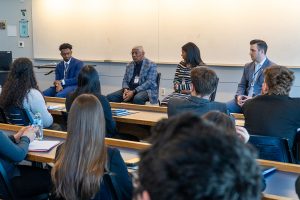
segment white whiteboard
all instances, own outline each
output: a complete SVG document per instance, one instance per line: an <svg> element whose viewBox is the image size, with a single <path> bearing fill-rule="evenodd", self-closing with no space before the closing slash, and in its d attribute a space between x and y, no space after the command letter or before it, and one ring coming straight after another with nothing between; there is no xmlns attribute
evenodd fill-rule
<svg viewBox="0 0 300 200"><path fill-rule="evenodd" d="M300 1L296 0L285 1L280 0L146 0L32 0L33 39L34 49L34 59L60 59L58 47L62 42L70 42L74 47L73 52L76 57L83 60L96 61L110 60L115 61L127 61L131 60L130 52L132 47L136 45L144 45L147 57L157 62L163 63L165 62L176 63L180 61L181 46L190 41L196 43L200 49L203 60L207 63L230 64L242 64L249 61L249 41L256 38L265 40L269 44L268 56L271 60L279 64L293 66L300 66Z"/></svg>

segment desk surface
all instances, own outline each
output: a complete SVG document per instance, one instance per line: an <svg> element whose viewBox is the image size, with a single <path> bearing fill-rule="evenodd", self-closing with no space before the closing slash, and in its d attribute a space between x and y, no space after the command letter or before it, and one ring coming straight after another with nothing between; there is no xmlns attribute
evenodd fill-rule
<svg viewBox="0 0 300 200"><path fill-rule="evenodd" d="M148 105L138 105L123 103L110 103L110 104L112 108L116 108L127 109L128 111L134 113L126 116L114 116L113 118L118 122L128 123L135 124L153 126L160 120L166 118L168 118L167 113L167 107L163 107ZM46 97L47 105L48 106L57 106L60 108L58 109L53 109L49 111L52 114L56 115L60 115L61 111L65 111L64 107L64 103L65 99L64 98L60 98ZM244 126L244 120L243 115L234 113L233 115L236 119L236 125L240 126Z"/></svg>
<svg viewBox="0 0 300 200"><path fill-rule="evenodd" d="M294 186L296 178L300 175L300 165L291 164L285 163L273 162L275 161L258 160L258 164L265 166L275 166L278 171L266 178L267 183L267 187L264 193L265 197L262 199L268 200L272 200L287 199L281 197L288 197L288 199L293 199L297 198ZM106 138L105 141L107 145L119 148L121 152L122 157L126 162L137 157L139 150L147 148L151 145L146 143L135 142L120 140ZM50 151L42 153L43 152L30 152L27 157L28 160L40 162L53 162L55 154L56 149L55 148ZM66 132L56 131L44 129L44 136L50 139L55 139L64 140L67 134ZM2 124L0 122L0 130L12 133L17 131L22 127L14 125Z"/></svg>

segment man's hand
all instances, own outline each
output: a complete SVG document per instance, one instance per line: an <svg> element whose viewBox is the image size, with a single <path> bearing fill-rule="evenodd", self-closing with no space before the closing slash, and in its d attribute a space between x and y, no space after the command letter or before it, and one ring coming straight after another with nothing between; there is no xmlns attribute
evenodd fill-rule
<svg viewBox="0 0 300 200"><path fill-rule="evenodd" d="M63 88L61 84L61 81L57 80L55 82L54 80L54 85L56 89L56 92L61 92L59 91L63 90Z"/></svg>
<svg viewBox="0 0 300 200"><path fill-rule="evenodd" d="M253 97L243 95L239 95L238 97L237 95L237 103L241 108L243 105L247 100L252 98Z"/></svg>
<svg viewBox="0 0 300 200"><path fill-rule="evenodd" d="M123 93L123 98L125 102L129 101L133 98L134 94L134 91L130 90L126 90L128 91L126 93ZM124 95L125 94L125 97Z"/></svg>

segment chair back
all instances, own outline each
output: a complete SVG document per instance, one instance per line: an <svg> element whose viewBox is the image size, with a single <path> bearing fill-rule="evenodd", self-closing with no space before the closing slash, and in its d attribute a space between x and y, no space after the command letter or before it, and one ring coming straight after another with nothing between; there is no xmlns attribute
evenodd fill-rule
<svg viewBox="0 0 300 200"><path fill-rule="evenodd" d="M217 82L215 91L210 95L209 99L210 101L214 101L216 96L217 89L219 80L219 78L217 78Z"/></svg>
<svg viewBox="0 0 300 200"><path fill-rule="evenodd" d="M29 125L33 123L33 120L29 113L30 112L26 109L21 108L14 106L10 106L10 107L3 109L3 110L6 120L7 123L16 125L25 126Z"/></svg>
<svg viewBox="0 0 300 200"><path fill-rule="evenodd" d="M14 195L10 181L10 180L6 172L6 171L3 166L1 160L0 161L0 183L1 199L17 199L14 196Z"/></svg>
<svg viewBox="0 0 300 200"><path fill-rule="evenodd" d="M157 85L158 97L159 95L160 81L161 77L161 73L159 71L157 74L156 81ZM158 98L158 102L160 106L160 101Z"/></svg>
<svg viewBox="0 0 300 200"><path fill-rule="evenodd" d="M248 143L252 144L257 149L259 156L260 159L270 160L274 161L290 163L295 163L295 160L291 150L289 147L288 143L288 139L284 138L267 136L255 135L250 135L250 138Z"/></svg>

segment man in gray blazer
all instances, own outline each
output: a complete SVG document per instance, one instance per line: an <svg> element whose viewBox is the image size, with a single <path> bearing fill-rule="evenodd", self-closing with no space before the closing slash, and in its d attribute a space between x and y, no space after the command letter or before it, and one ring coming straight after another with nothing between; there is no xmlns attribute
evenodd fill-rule
<svg viewBox="0 0 300 200"><path fill-rule="evenodd" d="M244 103L249 99L257 95L261 95L262 84L264 80L263 73L264 69L275 64L268 59L266 55L267 49L268 47L265 41L257 39L250 41L250 54L252 62L246 64L244 68L243 74L240 82L238 85L237 91L234 99L228 102L227 103L227 107L230 113L240 113L242 112L241 108Z"/></svg>
<svg viewBox="0 0 300 200"><path fill-rule="evenodd" d="M174 97L169 100L168 107L168 116L176 115L180 113L187 112L192 112L200 116L210 111L215 110L225 113L228 113L227 108L225 103L215 102L209 100L210 95L217 89L218 77L214 71L206 67L197 67L192 69L191 74L191 96L185 99L179 98Z"/></svg>

